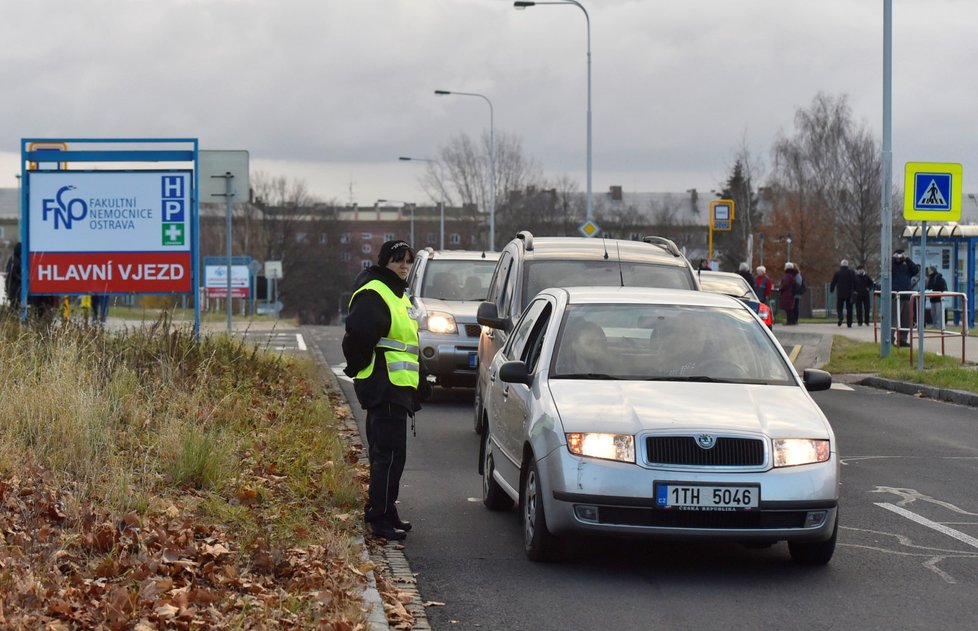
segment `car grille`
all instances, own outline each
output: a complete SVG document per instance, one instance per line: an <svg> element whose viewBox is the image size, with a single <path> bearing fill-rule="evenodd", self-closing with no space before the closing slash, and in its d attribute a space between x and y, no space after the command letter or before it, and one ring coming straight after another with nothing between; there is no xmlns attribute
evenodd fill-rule
<svg viewBox="0 0 978 631"><path fill-rule="evenodd" d="M465 333L467 337L479 337L481 333L481 325L477 324L464 324Z"/></svg>
<svg viewBox="0 0 978 631"><path fill-rule="evenodd" d="M648 463L653 464L699 466L729 466L754 467L763 465L765 459L763 440L751 438L717 437L714 448L706 449L699 446L694 436L651 436L646 441Z"/></svg>
<svg viewBox="0 0 978 631"><path fill-rule="evenodd" d="M801 511L691 511L622 507L602 507L598 511L600 524L673 528L728 529L775 529L804 528L807 512Z"/></svg>

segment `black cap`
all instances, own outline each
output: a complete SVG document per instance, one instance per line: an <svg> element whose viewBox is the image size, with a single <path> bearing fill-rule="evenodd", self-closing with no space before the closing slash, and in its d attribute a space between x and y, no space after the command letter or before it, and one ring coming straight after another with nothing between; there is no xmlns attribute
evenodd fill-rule
<svg viewBox="0 0 978 631"><path fill-rule="evenodd" d="M414 257L414 251L408 243L402 240L392 240L384 243L379 251L378 264L382 267L387 266L390 261L400 261L410 254L412 260Z"/></svg>

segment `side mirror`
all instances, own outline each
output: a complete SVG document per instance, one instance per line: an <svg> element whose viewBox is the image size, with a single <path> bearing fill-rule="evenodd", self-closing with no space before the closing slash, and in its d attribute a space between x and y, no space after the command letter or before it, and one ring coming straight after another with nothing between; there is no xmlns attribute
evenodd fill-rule
<svg viewBox="0 0 978 631"><path fill-rule="evenodd" d="M479 306L477 312L477 322L482 325L495 329L500 329L508 332L508 320L504 318L499 318L496 304L489 302L482 302Z"/></svg>
<svg viewBox="0 0 978 631"><path fill-rule="evenodd" d="M506 383L519 383L530 386L533 380L532 376L528 374L528 369L525 363L521 361L510 361L503 364L500 368L498 374L499 379Z"/></svg>
<svg viewBox="0 0 978 631"><path fill-rule="evenodd" d="M803 372L803 381L806 388L809 392L821 391L830 389L832 382L832 378L831 374L825 371L817 369L805 369Z"/></svg>

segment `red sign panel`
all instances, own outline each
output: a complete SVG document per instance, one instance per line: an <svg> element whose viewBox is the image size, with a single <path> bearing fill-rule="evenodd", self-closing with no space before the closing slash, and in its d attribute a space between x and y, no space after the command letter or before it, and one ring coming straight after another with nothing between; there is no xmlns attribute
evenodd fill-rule
<svg viewBox="0 0 978 631"><path fill-rule="evenodd" d="M222 299L227 297L227 287L206 287L206 296L209 298L215 298ZM232 298L250 298L250 292L248 287L238 287L232 286Z"/></svg>
<svg viewBox="0 0 978 631"><path fill-rule="evenodd" d="M59 294L84 293L191 293L192 266L190 251L177 252L122 252L100 253L69 252L63 253L30 253L30 293L52 293Z"/></svg>

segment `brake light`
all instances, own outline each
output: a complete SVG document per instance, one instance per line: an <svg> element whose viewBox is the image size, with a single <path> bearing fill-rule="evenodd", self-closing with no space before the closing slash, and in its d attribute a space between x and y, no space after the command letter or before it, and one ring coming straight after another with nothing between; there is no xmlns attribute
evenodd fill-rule
<svg viewBox="0 0 978 631"><path fill-rule="evenodd" d="M773 319L771 310L766 304L760 303L758 311L759 316L766 325L770 327L773 326Z"/></svg>

